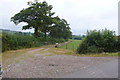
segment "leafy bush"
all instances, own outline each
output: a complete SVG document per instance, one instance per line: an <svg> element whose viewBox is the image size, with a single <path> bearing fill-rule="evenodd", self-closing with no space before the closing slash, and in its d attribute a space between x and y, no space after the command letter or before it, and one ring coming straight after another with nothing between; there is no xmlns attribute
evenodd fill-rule
<svg viewBox="0 0 120 80"><path fill-rule="evenodd" d="M9 34L5 32L3 32L2 37L2 52L9 50L14 50L18 49L25 48L37 47L45 44L46 41L48 45L49 44L52 44L65 42L67 40L63 39L59 39L47 37L46 38L42 37L35 38L34 36L30 35L15 34Z"/></svg>
<svg viewBox="0 0 120 80"><path fill-rule="evenodd" d="M120 50L120 36L117 36L117 41L115 45L116 48L119 52Z"/></svg>
<svg viewBox="0 0 120 80"><path fill-rule="evenodd" d="M102 52L101 48L100 48L96 46L89 46L87 50L87 52L92 53L98 53Z"/></svg>
<svg viewBox="0 0 120 80"><path fill-rule="evenodd" d="M85 53L83 54L88 53L94 53L109 52L113 52L117 51L116 47L115 46L116 41L117 43L117 38L115 36L114 32L106 29L101 31L99 30L100 31L95 30L91 31L87 31L87 35L83 41L80 45L78 49L77 50L78 53Z"/></svg>
<svg viewBox="0 0 120 80"><path fill-rule="evenodd" d="M32 36L27 35L23 35L11 34L3 33L2 36L2 52L8 50L14 50L22 48L27 48L40 46L41 45L41 41L40 41L34 37Z"/></svg>

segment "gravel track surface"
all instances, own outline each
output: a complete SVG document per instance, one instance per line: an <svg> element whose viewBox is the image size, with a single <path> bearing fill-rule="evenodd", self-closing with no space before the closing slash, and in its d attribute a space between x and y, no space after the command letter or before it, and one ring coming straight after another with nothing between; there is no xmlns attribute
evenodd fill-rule
<svg viewBox="0 0 120 80"><path fill-rule="evenodd" d="M24 54L16 58L15 60L17 59L22 59L20 60L19 61L19 62L12 61L14 62L8 65L7 63L6 65L7 59L5 62L4 60L3 67L3 71L4 69L3 76L5 78L54 78L60 75L62 75L78 71L79 70L84 69L88 67L96 65L102 63L104 63L117 59L116 57L84 57L68 55L60 55L52 53L51 54L48 50L52 48L38 48L40 49L36 49L28 51ZM26 58L26 56L27 56L29 55L31 56ZM21 58L25 57L25 59L23 59Z"/></svg>

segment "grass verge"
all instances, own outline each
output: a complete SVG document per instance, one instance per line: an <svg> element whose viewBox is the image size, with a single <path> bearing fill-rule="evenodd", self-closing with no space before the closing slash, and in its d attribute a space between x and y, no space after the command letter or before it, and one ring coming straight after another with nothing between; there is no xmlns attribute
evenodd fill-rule
<svg viewBox="0 0 120 80"><path fill-rule="evenodd" d="M70 55L75 56L88 57L109 57L118 56L119 55L120 57L120 52L114 53L99 53L93 54L95 53L91 54L78 54L75 52L71 50L64 49L60 48L51 48L49 51L49 52L60 55Z"/></svg>

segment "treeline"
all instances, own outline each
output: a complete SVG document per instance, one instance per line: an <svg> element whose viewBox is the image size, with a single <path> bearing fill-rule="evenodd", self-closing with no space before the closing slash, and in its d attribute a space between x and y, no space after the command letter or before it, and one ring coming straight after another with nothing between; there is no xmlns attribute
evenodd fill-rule
<svg viewBox="0 0 120 80"><path fill-rule="evenodd" d="M97 30L99 31L95 30L91 31L87 31L87 34L85 38L82 42L77 50L78 53L84 53L82 54L91 53L95 53L110 52L115 52L120 51L120 37L116 36L114 31L111 31L106 29L104 30Z"/></svg>
<svg viewBox="0 0 120 80"><path fill-rule="evenodd" d="M14 31L7 29L0 29L0 34L5 33L11 34L15 34L26 35L33 35L33 33L31 32L24 32L18 31Z"/></svg>
<svg viewBox="0 0 120 80"><path fill-rule="evenodd" d="M71 39L76 40L81 40L85 38L85 35L72 35L73 36L69 38Z"/></svg>

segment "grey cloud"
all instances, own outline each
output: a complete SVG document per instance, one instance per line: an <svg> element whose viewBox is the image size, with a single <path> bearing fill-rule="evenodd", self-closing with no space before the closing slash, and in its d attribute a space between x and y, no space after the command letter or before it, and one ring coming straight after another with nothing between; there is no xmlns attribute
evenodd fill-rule
<svg viewBox="0 0 120 80"><path fill-rule="evenodd" d="M84 0L86 1L80 0L76 0L78 1L72 0L46 0L49 4L53 5L53 11L56 12L56 16L60 16L61 18L65 18L68 22L69 23L72 30L73 34L85 34L87 30L94 29L100 29L109 28L107 29L115 30L117 33L118 28L117 17L117 5L118 0L111 0L107 1L101 0L98 1L94 0ZM21 30L23 24L15 25L13 24L15 23L10 22L10 18L15 14L17 13L24 8L27 7L27 1L29 0L11 0L5 1L7 0L1 0L0 7L1 11L2 10L1 14L2 18L2 22L1 26L4 26L1 28L16 30ZM27 30L30 31L34 31L32 30ZM6 5L8 6L5 6Z"/></svg>

